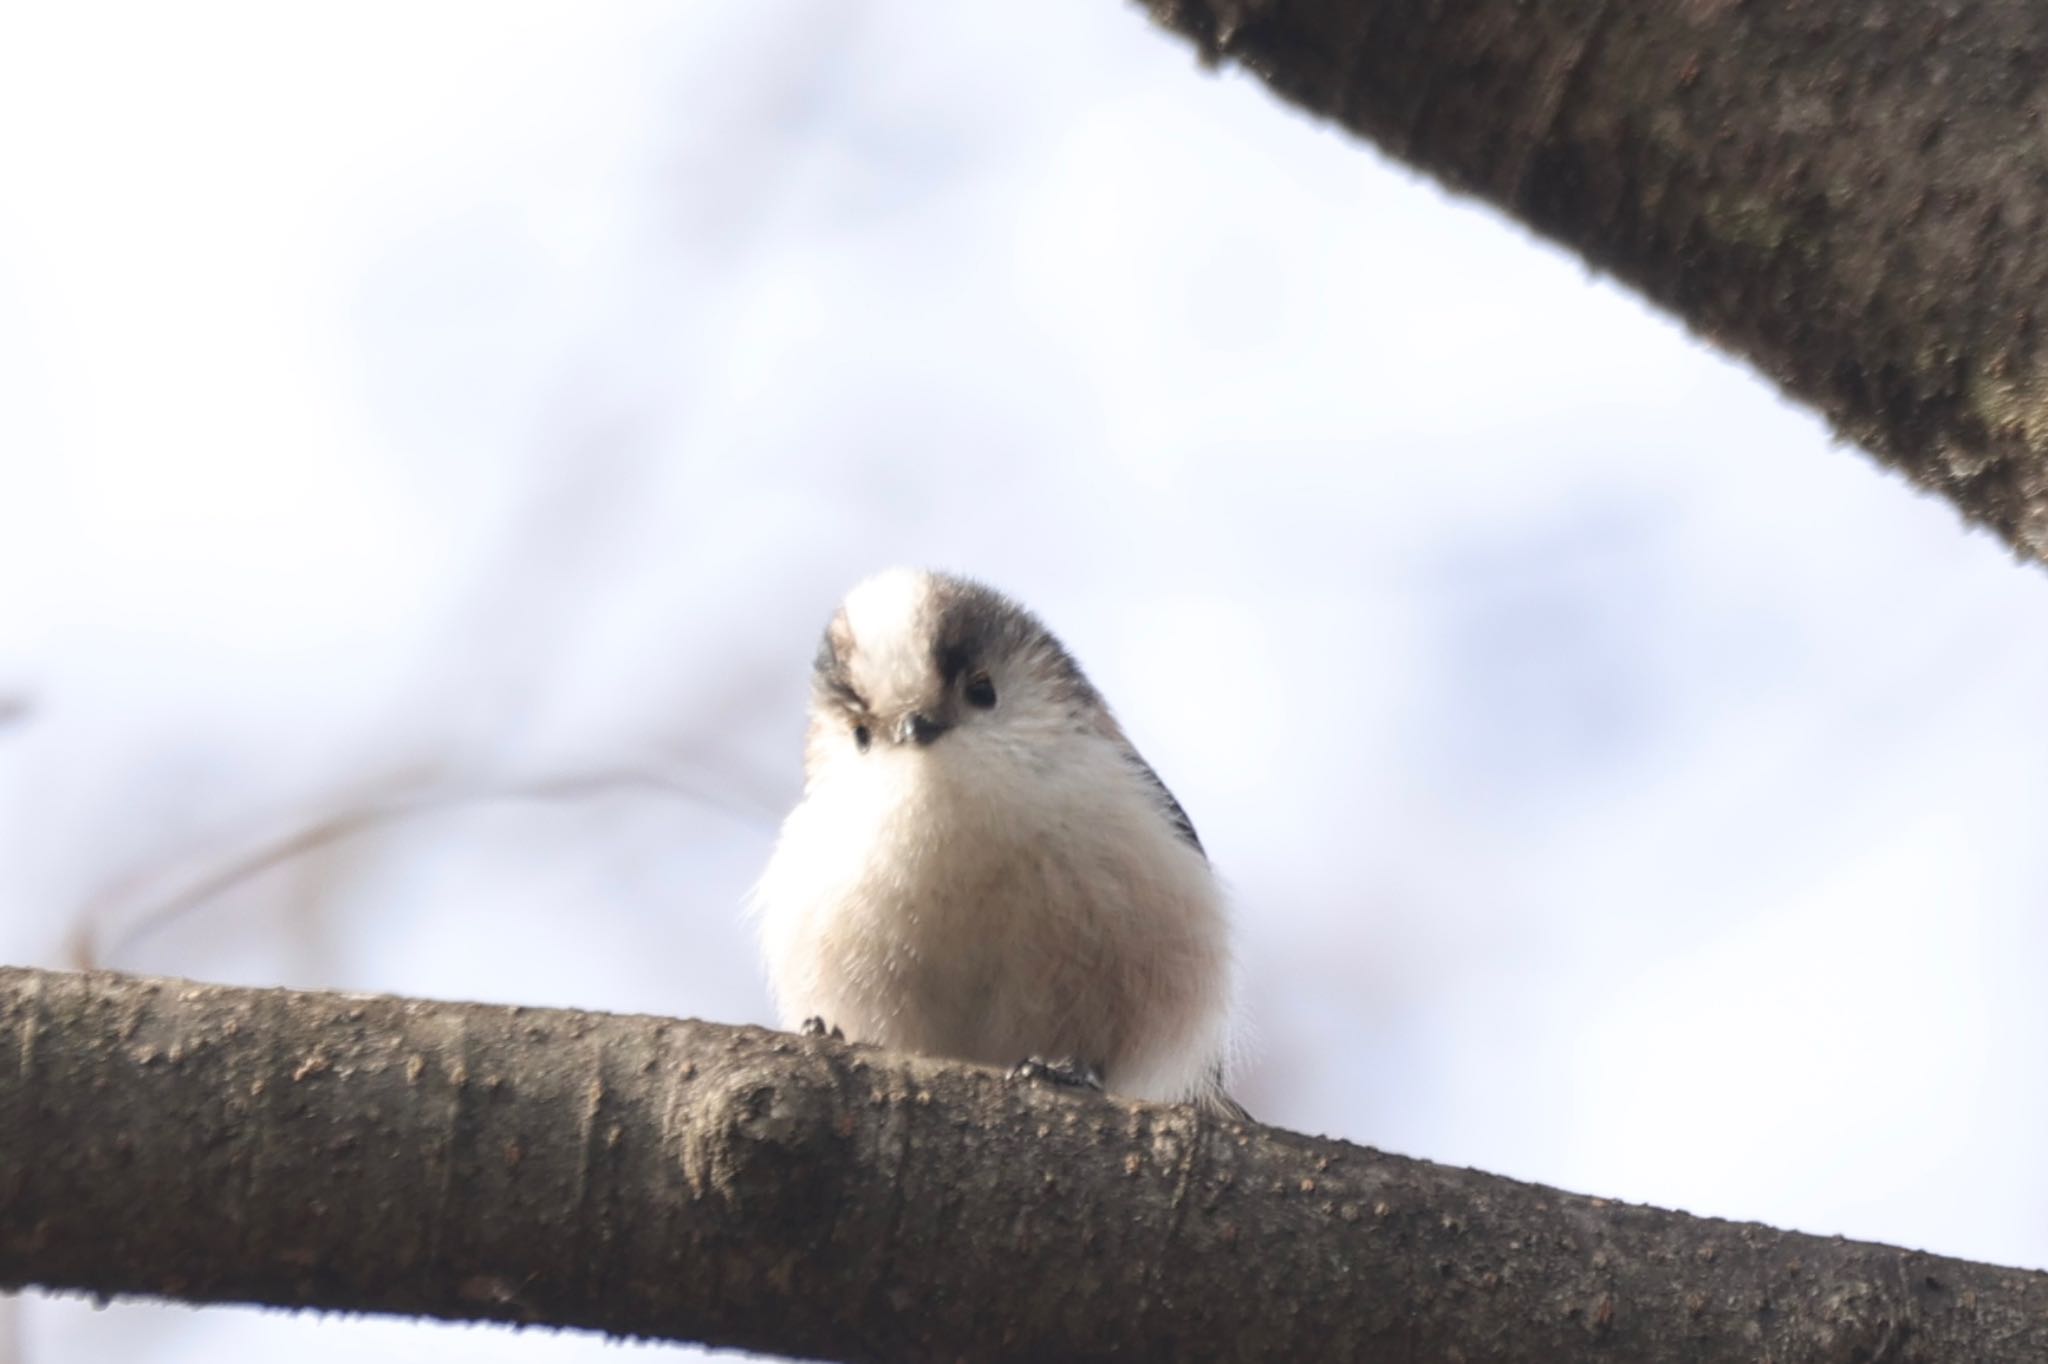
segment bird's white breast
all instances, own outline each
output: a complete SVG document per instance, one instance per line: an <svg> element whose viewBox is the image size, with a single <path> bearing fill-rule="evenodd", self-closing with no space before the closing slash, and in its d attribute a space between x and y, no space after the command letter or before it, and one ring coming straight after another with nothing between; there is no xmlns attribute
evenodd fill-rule
<svg viewBox="0 0 2048 1364"><path fill-rule="evenodd" d="M966 727L925 750L883 749L833 762L789 817L754 897L772 984L786 1024L818 1015L856 1040L1007 1066L1031 1054L1101 1063L1110 1089L1139 1097L1179 1100L1210 1084L1226 1044L1229 993L1227 939L1221 901L1206 861L1175 832L1148 783L1117 747L1091 734L1036 735L1028 742Z"/></svg>

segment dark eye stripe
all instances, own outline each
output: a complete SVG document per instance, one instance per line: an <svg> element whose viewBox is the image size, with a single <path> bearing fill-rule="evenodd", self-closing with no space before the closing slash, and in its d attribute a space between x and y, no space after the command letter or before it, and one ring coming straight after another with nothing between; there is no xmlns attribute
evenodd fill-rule
<svg viewBox="0 0 2048 1364"><path fill-rule="evenodd" d="M968 679L964 694L969 704L982 709L992 708L997 703L997 694L991 679L986 672L978 672Z"/></svg>
<svg viewBox="0 0 2048 1364"><path fill-rule="evenodd" d="M967 667L968 655L966 650L956 645L941 645L935 651L935 661L943 684L950 686Z"/></svg>

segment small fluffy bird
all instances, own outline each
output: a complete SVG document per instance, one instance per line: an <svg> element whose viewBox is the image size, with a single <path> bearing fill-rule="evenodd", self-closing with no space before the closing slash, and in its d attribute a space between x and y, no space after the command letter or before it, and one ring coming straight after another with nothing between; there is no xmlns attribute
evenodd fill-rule
<svg viewBox="0 0 2048 1364"><path fill-rule="evenodd" d="M805 755L805 786L753 896L771 984L786 1026L829 1024L854 1041L1079 1079L1132 1098L1198 1102L1220 1115L1246 1116L1224 1091L1232 993L1227 919L1218 886L1192 824L1061 643L1025 608L977 582L900 568L859 583L831 617L816 656Z"/></svg>

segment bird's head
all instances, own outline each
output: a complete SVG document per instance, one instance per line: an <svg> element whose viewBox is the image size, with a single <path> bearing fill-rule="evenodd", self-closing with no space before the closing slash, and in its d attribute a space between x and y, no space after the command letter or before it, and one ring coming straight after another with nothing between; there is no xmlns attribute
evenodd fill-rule
<svg viewBox="0 0 2048 1364"><path fill-rule="evenodd" d="M815 661L807 771L812 777L840 763L909 754L935 758L961 750L1020 752L1056 735L1112 731L1114 726L1095 691L1060 642L1030 612L993 590L968 580L915 569L893 569L864 580L847 595L824 632Z"/></svg>

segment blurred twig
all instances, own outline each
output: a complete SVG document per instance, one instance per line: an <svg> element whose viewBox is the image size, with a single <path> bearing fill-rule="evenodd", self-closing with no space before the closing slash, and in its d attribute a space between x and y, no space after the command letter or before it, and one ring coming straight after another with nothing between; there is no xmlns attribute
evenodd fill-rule
<svg viewBox="0 0 2048 1364"><path fill-rule="evenodd" d="M99 969L112 956L265 872L341 842L388 829L403 822L467 806L500 803L576 801L619 791L643 791L672 796L756 826L765 813L734 800L719 786L692 783L669 774L623 767L524 780L484 783L462 788L407 792L332 813L235 851L182 859L187 866L196 860L202 865L183 887L162 892L157 888L176 873L160 864L121 879L82 905L68 942L67 959L78 969ZM119 906L139 899L147 903L102 941L108 921L119 915Z"/></svg>

